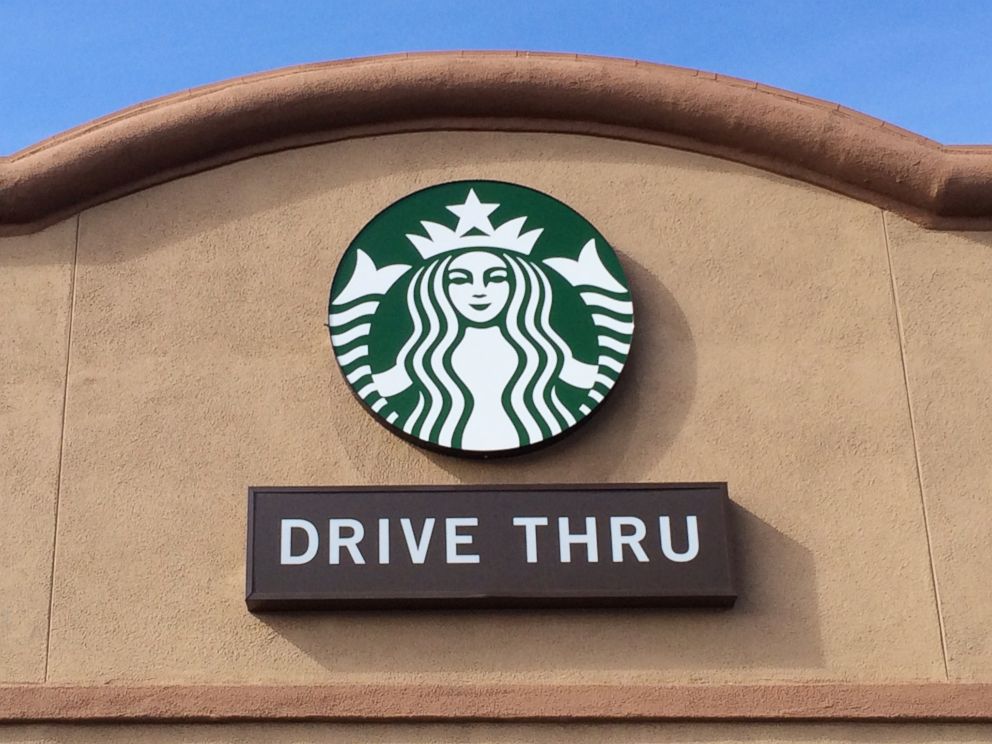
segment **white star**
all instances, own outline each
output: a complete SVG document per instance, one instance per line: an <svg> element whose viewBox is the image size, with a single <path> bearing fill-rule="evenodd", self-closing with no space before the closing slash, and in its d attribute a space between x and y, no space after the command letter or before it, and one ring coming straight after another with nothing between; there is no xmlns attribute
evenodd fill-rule
<svg viewBox="0 0 992 744"><path fill-rule="evenodd" d="M487 234L492 234L494 229L488 216L500 205L496 203L481 203L472 188L470 190L464 204L447 206L448 210L458 216L459 221L455 231L456 235L461 236L473 228L477 228Z"/></svg>

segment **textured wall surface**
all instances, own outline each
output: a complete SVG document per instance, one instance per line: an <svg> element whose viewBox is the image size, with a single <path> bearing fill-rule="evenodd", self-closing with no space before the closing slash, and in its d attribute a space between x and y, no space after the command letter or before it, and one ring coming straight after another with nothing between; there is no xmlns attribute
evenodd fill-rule
<svg viewBox="0 0 992 744"><path fill-rule="evenodd" d="M0 239L0 502L3 506L0 533L0 683L44 681L63 402L76 219L72 218L32 236Z"/></svg>
<svg viewBox="0 0 992 744"><path fill-rule="evenodd" d="M806 742L821 744L976 744L992 740L992 727L985 725L907 725L847 724L815 725L787 724L662 724L614 725L547 724L381 725L368 726L320 724L279 725L256 725L135 726L17 726L0 730L0 740L14 744L88 744L99 741L108 744L129 744L138 741L154 744L176 744L190 742L201 744L359 744L465 744L646 744L735 744L742 742L757 744L802 744Z"/></svg>
<svg viewBox="0 0 992 744"><path fill-rule="evenodd" d="M288 682L457 680L591 682L944 679L944 665L882 217L875 207L744 166L659 147L577 136L441 132L354 140L265 156L171 182L81 214L56 555L49 679L60 682ZM353 400L334 366L324 325L329 282L345 245L377 211L414 189L457 178L506 179L544 190L583 213L617 248L631 282L640 326L629 373L601 415L566 441L531 456L493 463L466 462L419 451L380 428ZM243 603L246 487L254 485L654 481L728 480L734 501L742 581L740 602L732 611L324 614L250 616Z"/></svg>
<svg viewBox="0 0 992 744"><path fill-rule="evenodd" d="M923 230L899 218L886 215L905 341L908 383L913 411L946 643L949 675L953 679L992 680L992 453L992 233L942 233Z"/></svg>

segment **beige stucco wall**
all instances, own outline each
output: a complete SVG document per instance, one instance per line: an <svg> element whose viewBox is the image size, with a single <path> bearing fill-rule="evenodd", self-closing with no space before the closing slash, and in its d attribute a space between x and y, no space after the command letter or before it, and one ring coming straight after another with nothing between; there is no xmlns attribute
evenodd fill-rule
<svg viewBox="0 0 992 744"><path fill-rule="evenodd" d="M73 218L31 236L0 239L0 502L3 506L0 534L0 683L44 681L53 551L73 261L77 220Z"/></svg>
<svg viewBox="0 0 992 744"><path fill-rule="evenodd" d="M992 233L938 233L927 231L889 214L886 221L890 240L906 349L908 385L911 400L940 601L950 678L974 681L992 679L992 451Z"/></svg>
<svg viewBox="0 0 992 744"><path fill-rule="evenodd" d="M437 133L359 140L267 156L171 183L90 210L81 217L49 666L50 681L333 681L423 679L606 681L632 680L931 679L944 674L881 216L873 207L738 165L655 147L569 136ZM323 324L329 280L344 246L375 212L412 190L441 180L470 177L515 180L549 192L585 214L621 251L638 303L640 338L632 373L602 416L567 442L528 458L481 465L425 454L380 429L353 401L333 365ZM743 598L732 612L479 613L248 615L242 602L245 490L249 484L297 484L701 480L729 480L741 539Z"/></svg>
<svg viewBox="0 0 992 744"><path fill-rule="evenodd" d="M305 682L417 680L647 682L946 679L941 619L953 678L992 678L992 650L984 633L992 608L981 582L992 562L981 548L990 426L981 413L990 398L981 363L988 360L989 236L930 233L859 202L745 166L659 147L566 135L475 133L425 133L356 140L264 156L173 182L85 211L80 217L63 442L61 417L75 220L35 236L0 242L3 269L22 252L50 259L25 263L25 279L0 296L1 308L38 307L46 314L16 327L30 353L4 359L2 373L19 388L1 429L39 438L2 477L31 524L0 550L36 555L30 572L9 577L14 627L27 639L2 681L40 681L44 676L58 451L62 447L48 682ZM376 212L414 189L456 178L502 178L542 189L583 213L620 252L637 304L639 335L629 373L603 412L568 440L531 456L492 463L466 462L416 450L379 427L350 396L334 364L323 324L330 277L347 242ZM245 492L248 485L647 481L727 480L735 503L742 581L740 602L732 611L332 614L251 616L243 606ZM934 598L932 544L940 598Z"/></svg>

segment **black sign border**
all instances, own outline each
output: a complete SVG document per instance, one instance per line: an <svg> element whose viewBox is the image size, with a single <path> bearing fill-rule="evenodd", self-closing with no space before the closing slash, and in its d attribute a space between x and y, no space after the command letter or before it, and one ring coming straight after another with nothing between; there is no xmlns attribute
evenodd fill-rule
<svg viewBox="0 0 992 744"><path fill-rule="evenodd" d="M711 607L728 609L734 605L738 596L738 580L732 526L732 508L727 482L663 483L567 484L411 485L315 486L252 486L248 488L247 501L246 578L245 601L249 612L286 611L310 612L315 611L420 610L550 609L671 608ZM459 597L443 596L352 598L330 598L316 594L298 594L291 597L253 592L253 568L252 564L256 494L396 492L401 493L432 493L506 491L539 493L546 491L609 491L613 490L717 490L722 497L722 514L726 536L724 560L728 570L728 592L712 596L682 596L644 597L591 595L577 596L573 593L561 597L547 591L537 595Z"/></svg>

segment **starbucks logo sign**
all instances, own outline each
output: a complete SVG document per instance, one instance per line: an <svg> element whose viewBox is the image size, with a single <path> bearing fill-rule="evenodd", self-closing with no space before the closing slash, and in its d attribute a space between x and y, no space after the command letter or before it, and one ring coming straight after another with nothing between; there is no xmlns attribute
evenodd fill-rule
<svg viewBox="0 0 992 744"><path fill-rule="evenodd" d="M480 455L507 454L554 440L584 420L603 402L625 367L634 329L633 308L628 284L617 257L603 236L575 211L550 196L519 185L489 181L465 181L436 185L403 198L374 217L346 249L331 285L328 322L334 354L349 386L379 421L418 444L455 453Z"/></svg>

